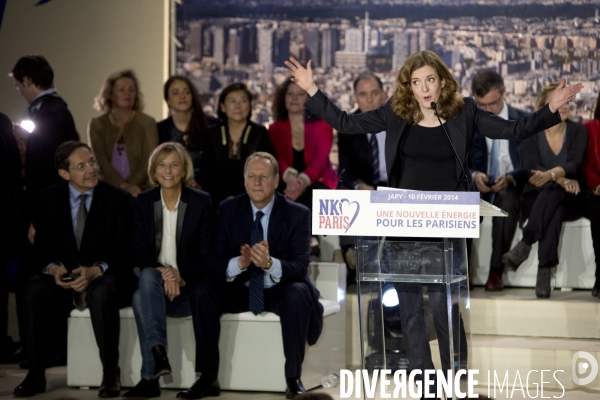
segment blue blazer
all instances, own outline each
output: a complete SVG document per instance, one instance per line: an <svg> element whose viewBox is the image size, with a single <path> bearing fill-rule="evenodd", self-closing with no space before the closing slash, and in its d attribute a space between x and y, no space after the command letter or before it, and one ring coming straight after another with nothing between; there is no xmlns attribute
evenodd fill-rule
<svg viewBox="0 0 600 400"><path fill-rule="evenodd" d="M214 234L214 216L210 196L206 193L195 189L184 187L181 194L176 227L177 266L186 284L182 289L189 292L194 284L205 277L206 265L208 261L212 247ZM163 265L157 261L161 250L163 224L160 186L140 193L135 201L134 212L134 230L133 235L134 265L142 269L150 267L155 268Z"/></svg>
<svg viewBox="0 0 600 400"><path fill-rule="evenodd" d="M312 302L311 309L306 311L311 313L308 336L308 344L313 345L321 334L323 308L319 301L319 292L312 284L307 276L307 268L310 261L310 245L311 217L310 210L303 205L289 201L281 194L275 192L275 201L269 220L267 240L269 244L269 252L271 256L280 260L282 265L282 275L279 285L294 282L304 282L308 287L311 293ZM253 223L253 216L250 197L245 193L221 203L218 210L214 260L210 264L209 276L222 281L226 281L226 271L230 259L239 256L241 245L249 243L251 230ZM244 271L228 284L234 288L242 285L249 280L249 271Z"/></svg>
<svg viewBox="0 0 600 400"><path fill-rule="evenodd" d="M487 174L488 168L488 151L485 136L478 131L474 137L472 147L469 156L469 169L483 172ZM523 187L528 179L529 174L525 167L522 146L520 141L509 141L509 153L514 170L507 173L514 177L517 186ZM515 108L508 105L508 120L517 120L525 117L530 114L525 111Z"/></svg>

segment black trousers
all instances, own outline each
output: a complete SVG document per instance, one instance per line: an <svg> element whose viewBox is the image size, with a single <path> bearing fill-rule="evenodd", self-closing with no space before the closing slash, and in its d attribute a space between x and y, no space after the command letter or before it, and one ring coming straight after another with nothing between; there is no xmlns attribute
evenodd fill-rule
<svg viewBox="0 0 600 400"><path fill-rule="evenodd" d="M55 283L53 275L37 275L30 279L24 290L24 322L26 334L26 353L31 369L43 370L49 357L53 355L52 349L58 345L66 349L67 329L67 324L70 311L74 309L73 300L73 290L62 288ZM87 289L86 298L103 368L114 368L118 366L119 353L118 351L120 324L118 298L116 279L111 276L100 276L93 281Z"/></svg>
<svg viewBox="0 0 600 400"><path fill-rule="evenodd" d="M584 213L585 200L588 194L582 184L582 191L577 196L568 193L558 184L552 182L538 189L526 191L522 197L522 207L524 219L529 218L527 225L523 228L525 236L527 230L531 232L539 243L538 251L539 267L555 267L558 263L558 247L561 229L563 221L572 221L581 218Z"/></svg>
<svg viewBox="0 0 600 400"><path fill-rule="evenodd" d="M502 261L502 256L510 250L519 220L519 216L521 205L521 195L523 191L523 186L511 187L496 194L493 204L503 210L508 212L508 217L496 217L492 219L492 253L490 263L490 272L494 272L502 275L504 268Z"/></svg>
<svg viewBox="0 0 600 400"><path fill-rule="evenodd" d="M4 347L8 341L7 333L8 323L8 290L9 292L8 283L8 259L6 249L0 245L0 355L2 358L9 349Z"/></svg>
<svg viewBox="0 0 600 400"><path fill-rule="evenodd" d="M218 374L219 362L219 350L218 346L221 327L219 317L224 313L239 313L249 311L249 297L248 288L243 285L223 282L211 279L207 279L198 283L193 290L191 303L194 328L196 340L196 372ZM280 317L285 359L285 377L290 378L296 378L301 376L302 363L304 358L310 315L311 300L310 291L306 284L302 282L278 283L270 288L264 290L264 310L273 312ZM271 340L268 338L256 338L256 340ZM258 369L261 360L256 360Z"/></svg>
<svg viewBox="0 0 600 400"><path fill-rule="evenodd" d="M400 319L402 328L404 344L407 356L410 361L410 370L416 370L434 369L424 313L423 285L417 284L395 284L400 306ZM448 321L448 309L446 285L428 285L429 306L438 340L442 370L445 372L452 368L452 363L460 359L460 363L454 365L458 368L465 368L468 356L467 338L463 320L459 309L459 305L455 302L458 294L458 286L456 285L451 289L453 301L451 307L453 325L452 329L453 337L454 361L450 356L450 333ZM465 289L463 296L467 293Z"/></svg>
<svg viewBox="0 0 600 400"><path fill-rule="evenodd" d="M591 232L595 256L596 270L595 276L600 278L600 196L596 196L589 192L588 192L585 198L584 216L591 221Z"/></svg>

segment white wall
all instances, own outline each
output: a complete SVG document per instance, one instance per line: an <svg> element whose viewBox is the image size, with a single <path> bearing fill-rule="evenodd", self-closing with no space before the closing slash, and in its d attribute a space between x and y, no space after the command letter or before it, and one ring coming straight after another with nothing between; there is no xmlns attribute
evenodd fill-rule
<svg viewBox="0 0 600 400"><path fill-rule="evenodd" d="M92 108L93 100L98 93L104 79L108 74L121 69L132 68L137 74L140 81L145 103L145 112L158 120L163 118L165 111L162 98L162 85L168 76L168 0L54 0L39 6L34 5L40 0L8 0L0 32L0 111L6 114L14 121L20 121L27 116L27 102L19 96L8 74L20 56L27 54L40 54L46 57L54 70L56 87L59 93L66 101L73 115L81 138L86 141L86 130L89 119L100 114Z"/></svg>

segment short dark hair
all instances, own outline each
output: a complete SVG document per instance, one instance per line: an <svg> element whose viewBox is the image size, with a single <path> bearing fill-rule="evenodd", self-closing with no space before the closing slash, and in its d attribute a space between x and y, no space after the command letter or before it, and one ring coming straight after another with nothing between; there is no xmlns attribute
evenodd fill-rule
<svg viewBox="0 0 600 400"><path fill-rule="evenodd" d="M475 75L472 81L471 88L472 94L479 97L483 97L489 93L494 87L501 93L505 93L505 88L504 81L501 75L495 72L487 70L479 70Z"/></svg>
<svg viewBox="0 0 600 400"><path fill-rule="evenodd" d="M235 91L241 91L247 96L250 106L250 110L247 118L249 121L252 113L251 101L252 103L252 95L251 93L245 84L240 82L236 82L231 84L224 88L219 97L219 104L217 108L217 115L223 122L227 122L227 117L225 113L221 109L220 105L225 103L226 97L231 93Z"/></svg>
<svg viewBox="0 0 600 400"><path fill-rule="evenodd" d="M71 140L62 143L57 149L54 156L54 163L57 170L63 169L68 171L70 166L70 162L69 158L74 151L78 148L83 147L87 149L92 153L92 150L88 144L79 141Z"/></svg>
<svg viewBox="0 0 600 400"><path fill-rule="evenodd" d="M25 77L29 78L33 84L41 89L45 90L53 87L53 83L54 73L48 61L42 55L25 55L19 59L11 71L9 75L22 84Z"/></svg>
<svg viewBox="0 0 600 400"><path fill-rule="evenodd" d="M361 80L374 79L378 84L381 90L383 90L383 85L381 80L378 76L373 73L369 72L363 72L354 80L353 85L353 90L356 91L357 85Z"/></svg>
<svg viewBox="0 0 600 400"><path fill-rule="evenodd" d="M594 113L594 119L600 119L600 92L599 94L596 103L596 105Z"/></svg>

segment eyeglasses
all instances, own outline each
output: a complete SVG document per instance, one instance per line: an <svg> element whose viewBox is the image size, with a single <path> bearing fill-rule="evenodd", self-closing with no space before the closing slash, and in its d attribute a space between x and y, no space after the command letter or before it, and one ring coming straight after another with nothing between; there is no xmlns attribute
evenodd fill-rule
<svg viewBox="0 0 600 400"><path fill-rule="evenodd" d="M93 158L91 160L86 163L81 163L76 166L72 167L69 167L69 170L74 170L82 172L86 170L88 168L86 167L91 167L95 168L99 165L97 159Z"/></svg>

